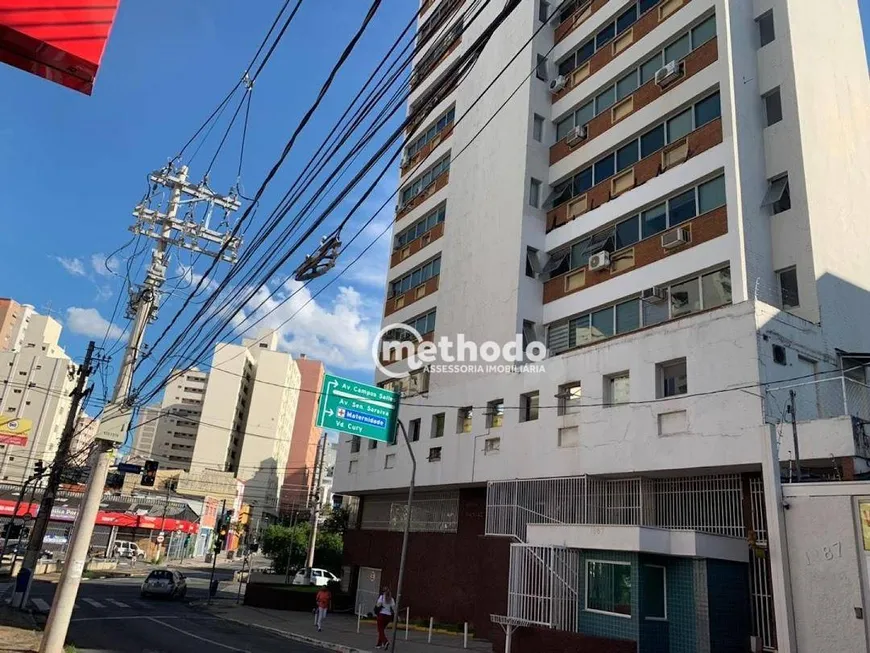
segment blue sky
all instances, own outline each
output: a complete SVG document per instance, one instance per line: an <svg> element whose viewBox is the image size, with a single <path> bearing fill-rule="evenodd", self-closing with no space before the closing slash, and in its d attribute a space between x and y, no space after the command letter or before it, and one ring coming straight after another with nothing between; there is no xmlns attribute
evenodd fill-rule
<svg viewBox="0 0 870 653"><path fill-rule="evenodd" d="M42 313L49 309L65 325L62 343L73 358L80 358L90 337L101 341L122 282L103 267L106 255L128 242L132 208L143 194L145 175L170 159L238 79L282 1L241 2L233 0L123 0L92 98L2 65L0 71L0 191L5 254L0 260L0 294L34 305ZM358 25L369 3L362 0L308 0L255 88L243 176L244 189L254 191L315 94L341 49ZM310 304L282 330L283 346L290 351L324 359L331 371L364 380L371 379L370 341L379 326L389 243L384 237L358 265ZM311 124L303 133L287 165L264 198L263 207L270 209L355 92L357 85L412 16L417 0L387 0ZM226 162L220 161L211 185L222 190L235 181L233 142ZM391 173L365 208L361 222L392 192L397 175ZM308 297L305 290L272 318L273 325L284 320ZM364 235L366 244L389 222L391 211L387 209ZM859 0L866 28L870 14L870 0ZM193 162L193 174L201 173L207 159L203 156ZM122 266L127 250L110 267ZM172 298L163 313L164 320L174 306ZM127 326L120 320L113 336Z"/></svg>

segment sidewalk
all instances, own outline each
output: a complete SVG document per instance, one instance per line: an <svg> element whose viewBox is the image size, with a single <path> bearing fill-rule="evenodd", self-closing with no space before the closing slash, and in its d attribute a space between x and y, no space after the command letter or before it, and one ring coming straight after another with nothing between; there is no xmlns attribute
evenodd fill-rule
<svg viewBox="0 0 870 653"><path fill-rule="evenodd" d="M273 610L243 606L214 606L202 607L209 612L224 619L267 630L295 640L326 649L346 653L367 653L373 650L378 637L374 623L362 623L358 634L356 617L343 614L329 614L322 632L317 632L313 624L313 617L310 613ZM459 653L463 651L491 652L492 648L490 642L474 639L469 636L468 649L463 649L463 634L456 635L433 634L432 643L427 643L428 633L410 630L406 641L404 631L400 625L397 646L403 653Z"/></svg>

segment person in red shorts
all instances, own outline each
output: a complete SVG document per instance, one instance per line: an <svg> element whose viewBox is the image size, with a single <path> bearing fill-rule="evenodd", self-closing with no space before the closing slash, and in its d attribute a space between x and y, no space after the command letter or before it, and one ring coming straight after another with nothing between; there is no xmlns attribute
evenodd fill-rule
<svg viewBox="0 0 870 653"><path fill-rule="evenodd" d="M384 587L381 594L378 598L375 608L375 612L377 621L378 641L375 648L386 650L389 646L389 641L386 634L386 629L395 617L396 603L392 596L388 587Z"/></svg>

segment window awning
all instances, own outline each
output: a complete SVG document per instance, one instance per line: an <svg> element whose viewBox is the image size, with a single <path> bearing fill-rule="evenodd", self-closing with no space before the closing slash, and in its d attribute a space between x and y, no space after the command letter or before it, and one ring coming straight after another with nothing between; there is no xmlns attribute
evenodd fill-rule
<svg viewBox="0 0 870 653"><path fill-rule="evenodd" d="M761 206L764 207L770 206L780 201L788 185L788 177L781 178L771 182L762 202Z"/></svg>

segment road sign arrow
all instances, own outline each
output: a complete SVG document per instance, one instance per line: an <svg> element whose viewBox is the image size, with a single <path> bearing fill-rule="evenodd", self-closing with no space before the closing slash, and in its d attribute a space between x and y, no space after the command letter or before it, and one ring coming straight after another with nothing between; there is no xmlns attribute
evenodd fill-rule
<svg viewBox="0 0 870 653"><path fill-rule="evenodd" d="M326 409L328 410L325 410L325 415L330 416L330 417L334 415L334 411L330 409Z"/></svg>

